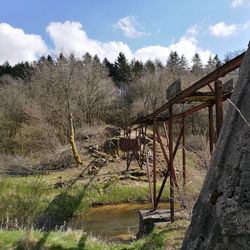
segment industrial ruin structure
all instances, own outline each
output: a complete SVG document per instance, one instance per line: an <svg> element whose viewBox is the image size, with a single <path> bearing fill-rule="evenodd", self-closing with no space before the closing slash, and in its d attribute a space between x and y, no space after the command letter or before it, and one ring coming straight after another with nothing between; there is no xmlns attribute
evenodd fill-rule
<svg viewBox="0 0 250 250"><path fill-rule="evenodd" d="M169 178L170 184L170 219L173 223L175 219L175 190L180 188L181 184L185 190L187 176L186 151L185 147L186 139L186 129L185 122L186 118L192 114L201 110L207 110L207 122L209 129L209 142L210 152L213 151L215 142L219 136L223 123L223 102L231 97L234 88L232 80L224 82L223 79L226 75L235 71L241 66L245 53L242 53L193 84L189 87L183 90L179 79L171 85L166 92L166 96L168 100L164 105L150 115L140 117L132 121L130 125L125 130L125 137L128 141L131 140L131 132L135 130L136 137L133 141L137 146L132 148L131 153L127 152L127 168L134 157L140 164L144 164L147 166L148 178L152 203L152 211L156 211L166 183ZM157 177L157 165L156 144L159 144L165 160L165 170L163 179L158 194L156 189ZM182 183L178 183L174 165L174 161L178 149L181 146L182 155ZM147 128L151 127L153 132L152 161L148 160L146 145L141 142L147 137ZM177 128L180 123L179 134L175 140L173 133L173 127ZM160 129L164 132L164 136L160 136ZM175 106L182 107L176 112ZM215 125L213 117L215 111ZM216 130L216 139L213 135Z"/></svg>

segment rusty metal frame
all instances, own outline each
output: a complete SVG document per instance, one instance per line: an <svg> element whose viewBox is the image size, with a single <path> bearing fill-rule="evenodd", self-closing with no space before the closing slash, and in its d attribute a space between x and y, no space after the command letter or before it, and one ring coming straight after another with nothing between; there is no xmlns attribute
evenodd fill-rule
<svg viewBox="0 0 250 250"><path fill-rule="evenodd" d="M209 127L209 143L210 153L214 152L213 151L213 140L214 136L213 119L213 106L211 103L208 107L208 112L209 116L208 114L209 125L208 123Z"/></svg>
<svg viewBox="0 0 250 250"><path fill-rule="evenodd" d="M185 146L186 142L185 119L188 116L196 112L207 108L208 112L209 142L210 152L213 152L214 136L213 111L213 106L215 106L216 122L215 123L217 139L223 123L223 103L230 95L230 93L223 93L223 85L219 78L223 77L227 74L238 68L242 63L245 52L244 52L196 82L188 88L182 91L154 112L144 117L134 120L129 126L138 125L136 129L141 128L142 136L146 136L147 126L152 124L153 130L153 184L150 180L150 171L148 161L146 156L146 162L149 181L150 192L152 201L152 209L156 210L161 198L168 177L170 181L170 219L172 223L175 219L175 186L178 190L178 185L174 167L174 159L180 144L182 144L182 182L183 190L185 191L187 178L186 169L186 151ZM196 92L206 86L213 92L209 93L210 98L205 101L190 108L180 113L174 114L173 109L173 105L183 103L191 96L195 96ZM160 189L158 194L156 197L157 168L156 163L156 146L157 140L160 145L166 163L166 167ZM181 118L181 129L174 147L173 123L175 118ZM164 146L159 130L159 124L163 124L163 130L166 140L166 145ZM145 154L145 146L140 154ZM214 88L210 85L214 83ZM143 127L145 128L145 132L143 131Z"/></svg>
<svg viewBox="0 0 250 250"><path fill-rule="evenodd" d="M217 137L219 137L219 134L222 127L223 121L223 86L221 81L220 80L216 80L214 84L215 84L215 88L216 102L216 129Z"/></svg>
<svg viewBox="0 0 250 250"><path fill-rule="evenodd" d="M154 121L153 126L153 210L156 210L157 207L156 202L156 183L157 179L156 177L157 173L156 166L156 130L157 126L156 121Z"/></svg>
<svg viewBox="0 0 250 250"><path fill-rule="evenodd" d="M221 77L223 77L227 74L241 66L245 53L244 51L243 53L231 60L212 72L192 85L188 88L184 90L177 95L157 110L151 114L145 117L138 119L131 123L133 125L137 124L141 124L152 118L155 119L155 117L166 110L171 106L179 102L185 98L191 95L200 89L217 80Z"/></svg>

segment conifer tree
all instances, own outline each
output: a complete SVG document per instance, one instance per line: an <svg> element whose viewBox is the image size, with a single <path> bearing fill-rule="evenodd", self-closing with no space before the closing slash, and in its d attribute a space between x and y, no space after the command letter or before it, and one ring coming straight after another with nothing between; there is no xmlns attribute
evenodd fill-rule
<svg viewBox="0 0 250 250"><path fill-rule="evenodd" d="M208 72L210 72L214 70L222 65L222 63L219 58L217 54L213 57L210 55L209 59L206 65L206 70L207 68Z"/></svg>
<svg viewBox="0 0 250 250"><path fill-rule="evenodd" d="M131 71L133 75L133 76L137 77L141 77L143 73L143 63L141 61L137 60L132 60L131 63L130 68L131 66Z"/></svg>
<svg viewBox="0 0 250 250"><path fill-rule="evenodd" d="M191 71L196 74L198 74L202 72L202 68L203 68L202 62L199 54L197 53L195 53L192 59L192 67Z"/></svg>
<svg viewBox="0 0 250 250"><path fill-rule="evenodd" d="M188 69L188 61L186 57L184 56L186 55L182 55L180 59L180 68L181 70L185 70Z"/></svg>
<svg viewBox="0 0 250 250"><path fill-rule="evenodd" d="M110 78L111 76L114 82L115 79L115 68L113 63L112 63L105 57L102 63L105 68L106 66L106 68L108 71L108 75Z"/></svg>
<svg viewBox="0 0 250 250"><path fill-rule="evenodd" d="M150 60L147 60L144 66L145 70L146 71L152 74L155 73L156 69L156 67L153 61L149 59Z"/></svg>
<svg viewBox="0 0 250 250"><path fill-rule="evenodd" d="M131 74L131 69L127 59L125 55L121 52L120 52L117 59L116 60L114 66L114 76L113 78L116 85L120 91L120 96L122 97L123 103L123 107L130 109L132 103L132 99L130 91L130 84L132 79Z"/></svg>
<svg viewBox="0 0 250 250"><path fill-rule="evenodd" d="M124 54L120 52L116 61L115 62L115 72L116 70L115 77L115 82L118 86L123 83L128 84L130 84L129 83L131 79L131 73L130 66L127 59Z"/></svg>
<svg viewBox="0 0 250 250"><path fill-rule="evenodd" d="M175 51L171 51L168 58L167 62L167 66L166 64L167 68L169 68L171 70L176 70L180 69L180 58L177 52Z"/></svg>

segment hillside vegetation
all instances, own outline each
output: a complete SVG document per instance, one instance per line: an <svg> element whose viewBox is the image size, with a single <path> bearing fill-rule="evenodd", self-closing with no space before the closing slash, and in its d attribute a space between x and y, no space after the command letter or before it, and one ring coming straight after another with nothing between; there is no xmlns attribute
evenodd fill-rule
<svg viewBox="0 0 250 250"><path fill-rule="evenodd" d="M168 224L163 228L157 228L149 236L127 245L123 244L107 243L78 231L73 230L54 232L55 226L62 226L75 216L87 212L90 207L108 204L129 203L150 203L146 169L140 170L135 161L131 163L131 171L126 171L126 160L121 153L119 158L114 152L105 150L107 141L119 135L120 129L130 122L135 116L150 113L166 102L165 94L166 88L179 77L187 87L221 64L217 56L210 59L207 65L202 65L199 54L194 54L191 67L184 58L173 51L164 65L158 61L149 61L145 63L135 60L129 62L121 52L113 64L106 59L101 63L98 57L87 53L80 59L73 56L66 57L62 54L57 58L43 57L37 62L19 64L11 67L8 63L0 66L0 237L0 249L163 249L178 249L189 221L178 221L172 225ZM199 112L187 118L187 164L188 168L187 195L181 190L177 191L176 198L177 207L185 200L187 213L190 217L193 204L197 197L207 168L210 155L207 149L207 128L206 113ZM166 167L162 153L158 149L158 190L162 176L162 172ZM181 158L178 151L175 164L178 179L181 183ZM162 202L169 202L168 186L162 196ZM45 224L48 220L53 222L49 225ZM175 134L178 129L177 123ZM177 104L176 109L180 108Z"/></svg>

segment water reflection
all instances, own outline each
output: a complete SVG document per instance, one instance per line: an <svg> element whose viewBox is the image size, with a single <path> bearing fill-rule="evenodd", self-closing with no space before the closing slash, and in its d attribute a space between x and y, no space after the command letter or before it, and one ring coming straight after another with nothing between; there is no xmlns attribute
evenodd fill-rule
<svg viewBox="0 0 250 250"><path fill-rule="evenodd" d="M71 222L71 227L77 229L82 229L88 233L93 235L100 236L105 239L111 241L128 241L134 239L136 234L138 233L139 223L139 218L138 213L140 209L147 209L151 208L151 204L119 204L117 205L107 205L94 208L91 208L86 215L79 216L74 218ZM166 207L166 204L161 204L160 208Z"/></svg>

